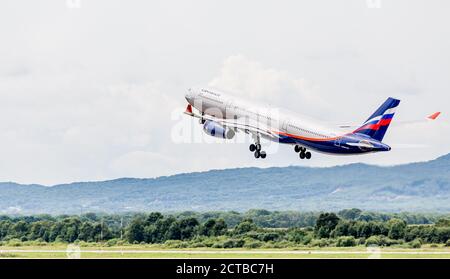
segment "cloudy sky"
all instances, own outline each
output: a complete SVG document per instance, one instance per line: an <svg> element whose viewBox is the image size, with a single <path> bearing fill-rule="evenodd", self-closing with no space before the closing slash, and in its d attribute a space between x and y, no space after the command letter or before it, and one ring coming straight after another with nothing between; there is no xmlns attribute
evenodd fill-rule
<svg viewBox="0 0 450 279"><path fill-rule="evenodd" d="M428 160L450 152L450 128L447 110L450 104L450 1L371 0L335 1L129 1L93 0L15 1L11 0L0 3L0 180L49 185L74 181L101 180L122 177L150 177L202 170L254 166L262 167L296 165L326 166L359 162L386 165ZM219 141L193 141L180 139L180 128L191 138L202 134L201 126L182 114L186 89L194 85L207 85L230 91L252 100L282 107L332 123L362 123L389 95L403 100L384 141L395 148L388 153L351 157L334 157L314 153L311 161L299 160L291 146L281 146L264 160L255 160L245 143L223 144ZM444 112L439 122L395 126L395 121L417 120L437 110Z"/></svg>

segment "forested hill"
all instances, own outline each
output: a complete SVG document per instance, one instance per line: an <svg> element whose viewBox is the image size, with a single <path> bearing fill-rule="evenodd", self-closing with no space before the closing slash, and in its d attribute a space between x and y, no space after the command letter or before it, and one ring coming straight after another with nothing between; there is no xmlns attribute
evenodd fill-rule
<svg viewBox="0 0 450 279"><path fill-rule="evenodd" d="M22 185L14 183L0 183L0 214L18 213L23 214L49 213L53 214L91 212L156 211L170 212L190 210L198 211L227 210L243 211L254 208L261 208L270 210L331 211L355 207L367 210L395 211L450 212L450 154L432 161L388 167L373 166L362 164L355 164L325 168L291 167L261 169L250 168L219 170L197 173L182 174L151 179L124 178L99 182L81 182L48 187L40 185Z"/></svg>

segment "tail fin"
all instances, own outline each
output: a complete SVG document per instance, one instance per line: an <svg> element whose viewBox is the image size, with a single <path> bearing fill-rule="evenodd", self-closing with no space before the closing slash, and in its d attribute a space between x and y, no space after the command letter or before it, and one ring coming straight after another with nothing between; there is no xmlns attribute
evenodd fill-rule
<svg viewBox="0 0 450 279"><path fill-rule="evenodd" d="M354 133L364 134L370 137L379 141L383 141L382 140L393 118L396 108L399 104L400 100L389 97L367 120L363 125L354 131Z"/></svg>

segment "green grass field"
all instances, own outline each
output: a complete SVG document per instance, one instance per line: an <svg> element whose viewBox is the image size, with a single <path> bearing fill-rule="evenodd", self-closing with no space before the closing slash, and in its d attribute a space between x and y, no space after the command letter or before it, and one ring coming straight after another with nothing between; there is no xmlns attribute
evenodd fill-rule
<svg viewBox="0 0 450 279"><path fill-rule="evenodd" d="M157 246L145 245L133 245L109 247L90 246L86 247L70 246L58 244L59 245L35 246L22 246L18 247L4 246L0 246L0 259L11 258L123 258L375 258L450 258L450 247L425 247L418 249L396 248L373 248L359 247L343 248L331 247L323 248L309 247L293 249L213 249L209 248L173 249L164 249Z"/></svg>

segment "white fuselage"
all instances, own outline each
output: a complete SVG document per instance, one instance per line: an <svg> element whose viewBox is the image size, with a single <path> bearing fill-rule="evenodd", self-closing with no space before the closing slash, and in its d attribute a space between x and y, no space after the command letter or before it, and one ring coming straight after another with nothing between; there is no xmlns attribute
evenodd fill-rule
<svg viewBox="0 0 450 279"><path fill-rule="evenodd" d="M319 139L324 140L336 137L339 132L337 132L320 124L291 113L286 112L279 109L256 104L240 98L229 95L214 89L204 88L190 89L186 97L189 103L204 114L223 119L234 119L246 122L261 127L266 127L272 131L295 135L307 139Z"/></svg>

